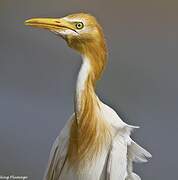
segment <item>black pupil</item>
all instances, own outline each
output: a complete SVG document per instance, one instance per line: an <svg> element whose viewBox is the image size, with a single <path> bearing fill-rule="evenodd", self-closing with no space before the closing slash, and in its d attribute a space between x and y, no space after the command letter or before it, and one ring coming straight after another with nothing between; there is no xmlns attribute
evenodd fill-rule
<svg viewBox="0 0 178 180"><path fill-rule="evenodd" d="M79 29L83 27L83 24L81 23L77 23L77 28L79 28Z"/></svg>

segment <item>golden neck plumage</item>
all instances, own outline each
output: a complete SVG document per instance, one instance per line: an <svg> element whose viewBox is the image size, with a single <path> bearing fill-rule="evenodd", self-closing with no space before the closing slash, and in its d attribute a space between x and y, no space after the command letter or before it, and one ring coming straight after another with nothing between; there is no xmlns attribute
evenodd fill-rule
<svg viewBox="0 0 178 180"><path fill-rule="evenodd" d="M102 42L96 42L88 43L84 48L82 54L87 58L84 61L88 60L90 67L89 71L85 73L87 73L83 89L76 95L75 102L75 119L74 119L71 127L70 134L68 150L68 155L67 153L69 165L76 167L82 167L93 158L97 156L97 154L101 151L104 144L106 143L110 136L109 127L107 123L103 119L100 112L100 107L99 100L95 93L95 86L96 82L100 77L106 64L107 54L104 38Z"/></svg>

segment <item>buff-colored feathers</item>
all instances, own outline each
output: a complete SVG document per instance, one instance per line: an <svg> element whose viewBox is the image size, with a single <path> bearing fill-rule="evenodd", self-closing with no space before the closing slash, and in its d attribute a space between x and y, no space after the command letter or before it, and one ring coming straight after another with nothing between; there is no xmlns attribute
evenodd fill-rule
<svg viewBox="0 0 178 180"><path fill-rule="evenodd" d="M88 162L97 155L110 138L111 134L110 133L110 128L108 124L102 118L98 101L97 97L95 94L95 84L96 80L100 78L102 72L106 64L107 57L107 53L105 41L102 30L98 23L96 21L94 17L89 15L84 15L87 16L87 22L95 28L97 28L92 35L91 31L90 34L85 33L81 36L71 38L69 44L70 46L86 56L90 62L91 68L89 75L85 83L84 89L81 95L81 103L80 101L81 106L79 111L75 111L76 115L73 121L70 134L68 153L68 158L69 164L77 166L85 164L85 162Z"/></svg>
<svg viewBox="0 0 178 180"><path fill-rule="evenodd" d="M109 142L111 134L110 133L110 128L108 124L102 119L102 115L100 113L100 108L98 103L97 102L97 98L94 93L90 78L89 78L87 83L86 81L86 88L83 92L82 95L81 108L79 112L80 113L75 112L76 114L75 118L73 121L71 128L69 143L68 152L68 156L69 164L72 165L78 169L80 169L79 166L83 166L86 162L90 162L101 150L103 146Z"/></svg>
<svg viewBox="0 0 178 180"><path fill-rule="evenodd" d="M100 77L106 64L107 58L107 50L102 29L93 16L83 13L79 13L60 18L33 18L25 21L25 24L35 27L47 29L51 31L65 39L69 46L77 51L82 55L83 63L80 70L77 81L74 109L75 113L60 134L56 140L51 151L48 166L43 180L57 180L61 179L65 180L78 179L82 180L105 179L110 179L114 180L118 179L141 179L132 171L132 162L136 160L144 161L146 157L152 157L149 153L135 143L130 137L130 131L131 127L122 121L114 110L101 102L95 93L95 86L96 82Z"/></svg>
<svg viewBox="0 0 178 180"><path fill-rule="evenodd" d="M100 109L97 97L95 93L95 83L100 77L103 71L106 64L107 58L107 50L103 33L102 29L94 17L88 14L84 13L77 13L79 14L74 14L61 18L33 18L26 21L26 25L48 29L58 35L62 36L70 47L78 51L83 57L87 57L88 63L90 67L86 78L82 88L82 92L80 92L80 98L76 93L75 106L75 117L73 120L70 131L70 135L68 148L67 155L68 164L74 167L85 164L90 159L96 156L101 150L104 145L106 145L109 140L110 136L110 127L103 118ZM79 28L75 25L78 23L82 24L81 28ZM78 109L78 104L80 104L80 108ZM86 76L86 73L83 75Z"/></svg>

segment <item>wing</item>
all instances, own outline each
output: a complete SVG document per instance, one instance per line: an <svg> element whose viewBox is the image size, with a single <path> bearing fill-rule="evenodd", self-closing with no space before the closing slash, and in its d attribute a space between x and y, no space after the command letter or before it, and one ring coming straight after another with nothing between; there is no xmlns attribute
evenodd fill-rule
<svg viewBox="0 0 178 180"><path fill-rule="evenodd" d="M112 142L111 148L109 152L109 155L107 165L107 180L125 180L125 179L127 175L127 140L120 133L116 135Z"/></svg>
<svg viewBox="0 0 178 180"><path fill-rule="evenodd" d="M129 125L122 121L122 120L114 110L107 105L103 103L102 104L101 103L102 107L103 116L113 128L113 129L116 133L115 137L113 139L110 149L107 162L106 163L107 172L106 173L107 180L140 180L140 177L134 173L133 174L133 170L132 165L134 161L137 162L147 162L146 158L152 157L151 156L151 154L144 149L133 141L130 137L131 132L133 129L140 128L137 126L133 126Z"/></svg>
<svg viewBox="0 0 178 180"><path fill-rule="evenodd" d="M74 115L72 115L72 116L67 122L65 126L62 130L59 135L56 139L54 143L50 152L49 158L46 170L44 176L43 180L55 180L59 178L61 172L66 160L67 149L68 145L69 134L70 128L73 118Z"/></svg>
<svg viewBox="0 0 178 180"><path fill-rule="evenodd" d="M125 127L120 129L117 134L114 138L109 152L109 156L107 164L107 180L141 180L141 179L138 175L133 172L133 161L136 162L147 162L146 158L150 158L151 154L133 141L130 137L130 134L133 128L137 128L137 127L126 125Z"/></svg>
<svg viewBox="0 0 178 180"><path fill-rule="evenodd" d="M151 158L153 156L150 153L136 143L131 139L130 140L130 144L128 145L127 160L128 160L127 165L127 169L128 175L126 179L127 180L141 180L141 179L137 174L133 173L133 162L147 162L147 158Z"/></svg>

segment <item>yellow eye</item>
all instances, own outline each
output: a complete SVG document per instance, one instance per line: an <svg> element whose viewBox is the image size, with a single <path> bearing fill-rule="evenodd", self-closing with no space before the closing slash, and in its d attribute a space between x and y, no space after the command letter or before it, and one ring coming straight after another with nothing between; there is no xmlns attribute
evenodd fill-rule
<svg viewBox="0 0 178 180"><path fill-rule="evenodd" d="M77 29L82 29L84 26L85 25L81 22L77 22L75 26L76 26Z"/></svg>

